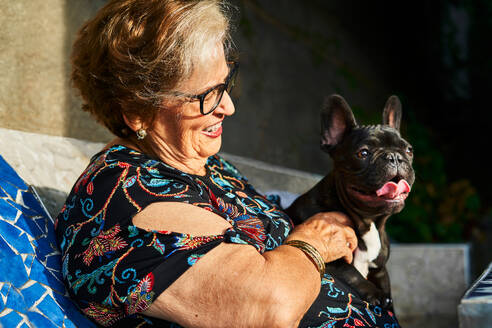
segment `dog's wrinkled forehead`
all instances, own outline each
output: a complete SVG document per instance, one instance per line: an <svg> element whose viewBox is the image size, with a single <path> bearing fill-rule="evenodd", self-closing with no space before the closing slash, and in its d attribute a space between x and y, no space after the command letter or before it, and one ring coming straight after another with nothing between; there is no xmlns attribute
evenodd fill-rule
<svg viewBox="0 0 492 328"><path fill-rule="evenodd" d="M363 144L365 145L377 147L400 147L405 145L406 143L401 137L399 131L393 128L386 125L366 125L364 126L358 126L354 128L351 132L352 138L348 138L353 140L353 145L355 146Z"/></svg>

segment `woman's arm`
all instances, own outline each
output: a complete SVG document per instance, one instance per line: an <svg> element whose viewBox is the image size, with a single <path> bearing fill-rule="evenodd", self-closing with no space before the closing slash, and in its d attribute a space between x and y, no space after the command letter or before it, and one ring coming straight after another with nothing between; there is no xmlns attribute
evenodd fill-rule
<svg viewBox="0 0 492 328"><path fill-rule="evenodd" d="M208 253L189 269L159 296L145 314L176 322L187 327L295 327L319 293L320 285L319 274L315 266L301 250L290 246L280 246L261 255L253 246L245 245L222 243ZM166 230L191 234L196 236L203 235L223 234L230 225L221 217L213 213L192 205L180 203L157 203L151 205L134 217L134 225L147 229ZM354 244L355 234L350 236L350 230L344 231L347 226L341 225L341 229L333 228L326 216L309 220L298 228L290 235L288 239L300 239L310 243L318 249L324 258L348 256L351 251L346 246L344 251L337 254L330 250L330 245L322 240L329 231L338 231L340 236L348 236L341 242L345 245L349 241ZM335 249L344 248L334 244Z"/></svg>

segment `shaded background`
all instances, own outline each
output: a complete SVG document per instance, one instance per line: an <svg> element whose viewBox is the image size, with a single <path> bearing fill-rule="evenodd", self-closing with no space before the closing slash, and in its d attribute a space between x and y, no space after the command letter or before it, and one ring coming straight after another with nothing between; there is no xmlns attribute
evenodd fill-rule
<svg viewBox="0 0 492 328"><path fill-rule="evenodd" d="M404 2L316 1L264 1L244 0L237 2L241 10L238 36L242 67L242 79L236 117L241 124L225 134L224 150L294 168L323 174L330 164L318 148L319 128L318 115L324 96L333 93L341 93L351 105L359 121L365 123L379 123L383 104L389 95L397 94L403 102L403 134L414 146L417 179L405 210L390 220L388 227L391 238L401 242L472 242L475 274L491 260L492 234L490 173L488 159L490 120L489 95L492 84L492 43L485 39L492 30L492 1L420 1ZM244 136L238 148L238 136Z"/></svg>
<svg viewBox="0 0 492 328"><path fill-rule="evenodd" d="M404 211L391 219L388 229L392 238L400 242L472 242L478 272L491 260L491 229L492 223L488 132L491 128L488 96L492 81L492 46L488 37L492 31L492 2L486 0L460 1L364 2L360 1L282 0L271 1L232 0L237 9L234 37L241 61L240 79L234 94L237 114L224 123L223 151L291 168L322 174L330 169L330 160L319 148L319 110L326 95L337 92L345 97L361 123L379 123L386 98L396 93L402 101L404 113L402 131L415 148L417 181ZM20 0L0 0L0 22L5 28L0 33L0 127L72 137L93 141L108 141L112 136L80 110L80 100L69 86L70 64L68 58L77 29L104 4L104 0L50 0L42 1Z"/></svg>

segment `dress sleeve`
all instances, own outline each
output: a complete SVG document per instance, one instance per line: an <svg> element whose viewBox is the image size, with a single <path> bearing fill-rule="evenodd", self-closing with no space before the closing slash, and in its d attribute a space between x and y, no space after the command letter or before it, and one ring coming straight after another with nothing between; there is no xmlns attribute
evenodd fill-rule
<svg viewBox="0 0 492 328"><path fill-rule="evenodd" d="M112 162L106 161L88 168L77 182L57 219L57 233L63 258L63 274L70 294L85 314L103 326L109 326L122 319L147 309L156 297L160 294L190 267L209 251L224 241L224 235L206 236L195 236L167 231L148 231L137 227L131 222L134 215L153 202L178 201L193 204L206 202L201 192L200 188L196 188L188 177L172 172L168 174L151 166L134 166L124 162Z"/></svg>
<svg viewBox="0 0 492 328"><path fill-rule="evenodd" d="M281 245L290 232L292 225L289 218L278 205L256 191L233 165L216 156L209 159L209 164L212 172L209 176L197 180L198 186L203 189L202 194L207 195L207 203L199 205L221 216L233 226L224 233L224 242L248 245L255 247L259 253L273 249Z"/></svg>

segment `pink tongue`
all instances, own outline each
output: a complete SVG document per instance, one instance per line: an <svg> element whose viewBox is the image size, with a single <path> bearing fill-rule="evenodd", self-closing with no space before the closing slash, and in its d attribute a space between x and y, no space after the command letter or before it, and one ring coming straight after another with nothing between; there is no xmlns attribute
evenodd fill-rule
<svg viewBox="0 0 492 328"><path fill-rule="evenodd" d="M379 197L383 196L388 198L393 199L397 197L401 194L406 192L406 193L410 192L410 187L406 180L402 179L403 180L400 180L398 184L397 184L393 182L387 182L386 184L376 191L377 196Z"/></svg>

